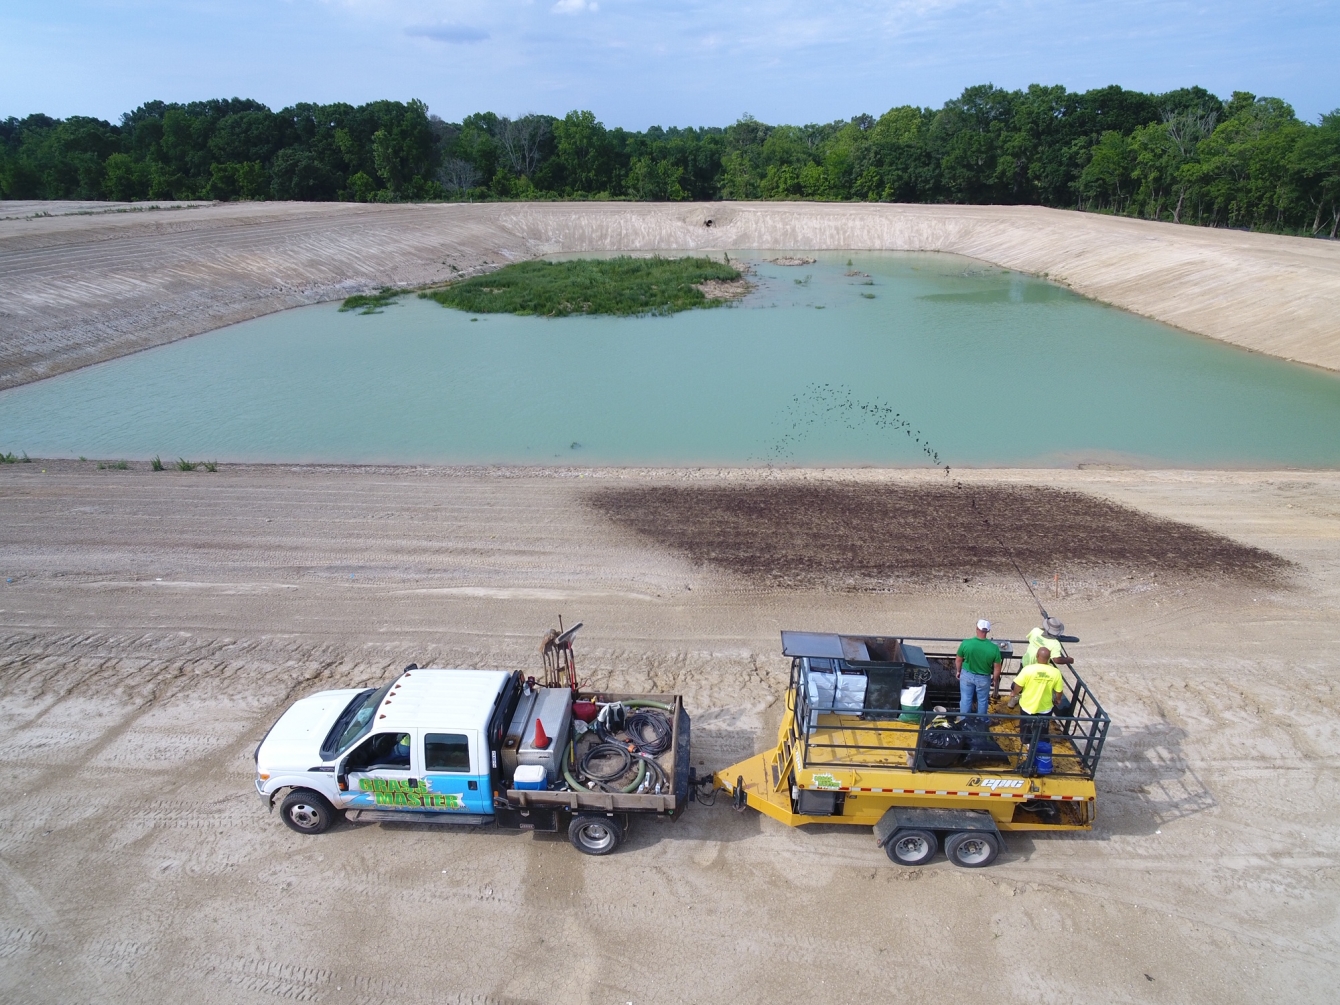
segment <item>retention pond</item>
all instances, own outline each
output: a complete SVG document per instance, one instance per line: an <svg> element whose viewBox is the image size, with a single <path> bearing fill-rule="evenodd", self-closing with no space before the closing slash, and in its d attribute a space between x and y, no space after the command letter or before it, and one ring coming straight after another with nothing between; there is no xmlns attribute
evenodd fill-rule
<svg viewBox="0 0 1340 1005"><path fill-rule="evenodd" d="M952 256L862 252L819 254L814 265L771 265L759 251L740 257L754 265L757 290L735 306L645 318L571 317L562 319L466 314L410 297L374 316L338 312L334 304L289 311L0 393L0 449L42 456L343 462L593 464L885 464L1058 465L1089 461L1178 466L1335 466L1340 464L1340 377L1222 345L1086 300L1056 285Z"/></svg>

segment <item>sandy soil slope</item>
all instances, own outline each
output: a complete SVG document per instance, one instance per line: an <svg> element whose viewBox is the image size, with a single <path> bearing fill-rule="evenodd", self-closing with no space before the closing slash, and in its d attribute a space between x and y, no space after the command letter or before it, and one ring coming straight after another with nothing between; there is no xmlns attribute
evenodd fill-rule
<svg viewBox="0 0 1340 1005"><path fill-rule="evenodd" d="M1340 834L1335 627L1340 610L1340 474L1103 471L975 472L977 482L1060 485L1224 535L1296 563L1288 583L1269 587L1168 578L1114 565L1062 580L1050 604L1084 640L1075 655L1117 723L1099 774L1100 822L1091 836L1009 837L1003 858L988 870L896 869L860 829L791 830L726 805L692 806L677 824L638 826L617 856L585 859L559 838L382 825L342 826L323 837L300 837L266 814L252 789L252 748L291 699L318 689L381 680L411 661L535 669L538 636L558 618L585 621L578 658L593 683L683 692L694 717L695 761L711 768L768 745L786 678L779 627L955 634L984 614L1017 638L1036 618L1018 584L994 575L903 585L888 593L770 587L651 546L583 501L593 487L831 479L832 473L226 468L217 472L96 471L90 462L0 467L0 760L10 787L0 835L0 999L16 1002L124 1001L519 1002L1187 1002L1331 1001L1339 974ZM928 482L931 473L847 472L863 481ZM1047 588L1054 569L1028 569Z"/></svg>
<svg viewBox="0 0 1340 1005"><path fill-rule="evenodd" d="M120 206L96 213L85 204L4 203L0 228L0 389L276 311L386 286L424 285L522 258L556 252L754 249L872 249L952 252L1063 282L1081 293L1185 329L1267 353L1340 371L1340 321L1333 305L1340 286L1340 246L1332 242L1180 226L1029 207L774 203L650 204L620 203L537 203L402 205L267 203L178 206L152 211Z"/></svg>

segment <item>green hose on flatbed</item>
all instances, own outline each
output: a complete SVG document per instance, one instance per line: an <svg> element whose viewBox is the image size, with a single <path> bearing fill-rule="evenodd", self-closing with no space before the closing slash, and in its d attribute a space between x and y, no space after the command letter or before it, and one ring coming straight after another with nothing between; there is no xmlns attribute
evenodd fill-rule
<svg viewBox="0 0 1340 1005"><path fill-rule="evenodd" d="M573 744L570 739L563 758L563 776L570 786L576 791L599 792L604 790L589 788L578 781L571 772L569 765L573 749ZM632 783L617 790L622 793L633 793L642 783L647 772L646 763L639 757L637 763L637 773Z"/></svg>

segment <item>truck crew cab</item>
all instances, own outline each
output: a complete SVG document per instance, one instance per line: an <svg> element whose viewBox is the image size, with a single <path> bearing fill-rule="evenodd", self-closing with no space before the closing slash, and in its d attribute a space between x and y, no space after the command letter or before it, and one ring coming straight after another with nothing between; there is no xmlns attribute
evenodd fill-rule
<svg viewBox="0 0 1340 1005"><path fill-rule="evenodd" d="M689 718L678 696L580 693L574 686L539 686L518 672L410 666L384 687L320 692L295 702L271 728L255 752L257 792L272 810L278 800L282 821L301 834L320 834L344 815L354 821L484 825L553 832L565 826L572 844L587 854L607 854L619 846L632 814L654 814L677 819L689 798Z"/></svg>

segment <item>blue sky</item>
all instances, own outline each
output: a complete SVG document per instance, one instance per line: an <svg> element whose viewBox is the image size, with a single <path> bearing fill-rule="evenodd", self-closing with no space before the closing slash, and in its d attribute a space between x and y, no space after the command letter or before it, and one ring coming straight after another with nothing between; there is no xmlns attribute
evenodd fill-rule
<svg viewBox="0 0 1340 1005"><path fill-rule="evenodd" d="M111 119L147 100L251 96L277 109L292 102L420 98L447 120L482 109L510 115L590 108L609 126L723 125L748 112L769 123L827 121L907 103L937 106L970 84L988 82L1011 88L1034 82L1061 83L1076 91L1111 83L1154 92L1197 83L1225 97L1235 88L1284 98L1306 119L1340 106L1340 61L1332 50L1340 31L1340 1L1202 2L1179 0L772 0L45 0L0 3L0 116L91 114Z"/></svg>

